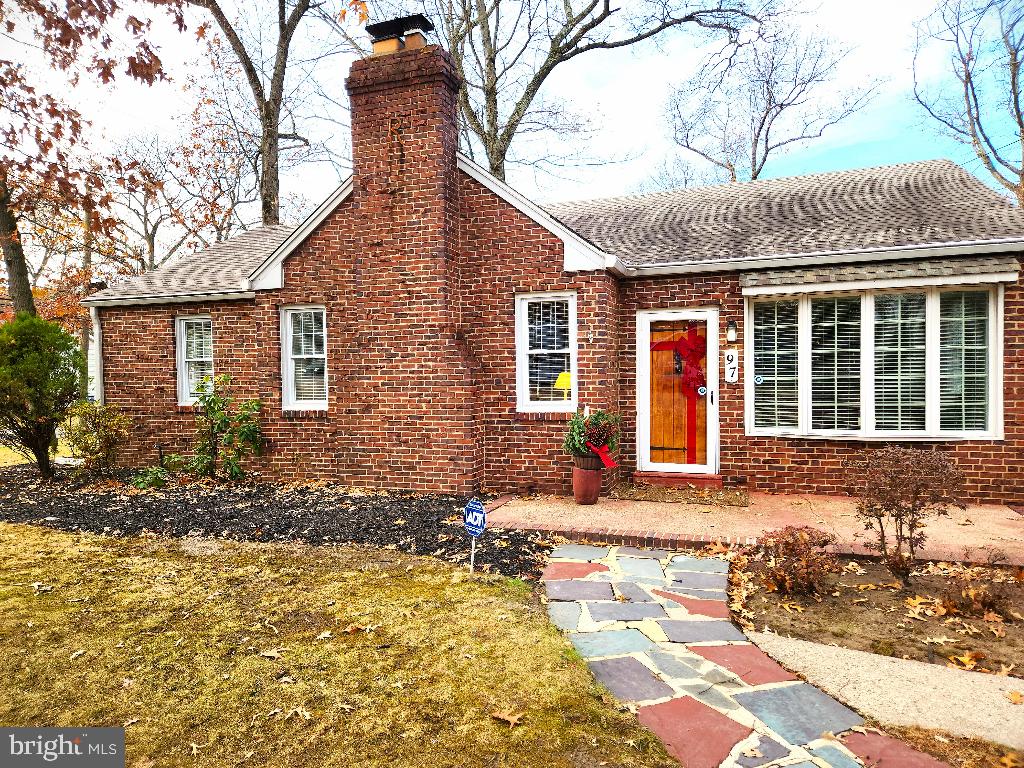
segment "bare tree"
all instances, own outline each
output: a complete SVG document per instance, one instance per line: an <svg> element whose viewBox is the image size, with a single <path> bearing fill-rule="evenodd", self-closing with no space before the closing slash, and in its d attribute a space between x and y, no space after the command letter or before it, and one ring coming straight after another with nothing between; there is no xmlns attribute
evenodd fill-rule
<svg viewBox="0 0 1024 768"><path fill-rule="evenodd" d="M556 135L578 140L586 134L585 118L541 90L558 67L582 55L597 51L628 47L656 37L673 28L686 27L725 37L730 48L739 45L740 30L774 14L774 0L635 0L618 8L608 0L425 0L422 11L434 21L443 44L453 56L464 84L459 96L463 148L473 156L477 154L495 176L504 180L507 162L513 162L514 140L533 134ZM373 3L375 17L402 11L400 1Z"/></svg>
<svg viewBox="0 0 1024 768"><path fill-rule="evenodd" d="M941 0L935 11L918 25L914 61L914 95L916 100L939 125L941 130L971 148L992 177L1024 207L1024 108L1022 104L1022 57L1024 53L1024 5L1003 0ZM932 88L921 82L921 59L927 49L938 43L948 54L949 73L954 82L944 81Z"/></svg>
<svg viewBox="0 0 1024 768"><path fill-rule="evenodd" d="M734 181L759 179L769 159L799 144L822 136L825 131L863 108L874 96L878 86L869 84L836 93L831 83L848 51L836 48L828 39L805 36L791 29L782 29L764 36L738 51L730 67L724 71L713 61L699 70L696 76L673 93L667 109L676 144L710 164L718 180Z"/></svg>
<svg viewBox="0 0 1024 768"><path fill-rule="evenodd" d="M185 0L190 4L208 12L237 60L241 75L249 90L254 113L258 120L259 133L257 178L262 222L266 224L280 224L280 185L281 155L290 149L310 147L310 140L291 124L289 102L297 98L290 84L293 47L302 42L300 27L314 21L331 20L335 30L341 26L332 22L349 9L360 9L360 17L365 17L365 3L351 0L277 0L272 4L274 20L266 19L267 7L261 5L230 15L231 9L219 0ZM338 34L324 49L301 48L299 80L308 77L309 65L343 51L353 51L351 37ZM268 36L268 26L274 34Z"/></svg>

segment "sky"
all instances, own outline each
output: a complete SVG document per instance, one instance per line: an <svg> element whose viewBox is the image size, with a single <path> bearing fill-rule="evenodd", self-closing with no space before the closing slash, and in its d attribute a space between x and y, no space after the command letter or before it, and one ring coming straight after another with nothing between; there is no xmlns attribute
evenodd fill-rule
<svg viewBox="0 0 1024 768"><path fill-rule="evenodd" d="M662 163L681 154L670 138L663 110L673 86L685 80L708 50L686 31L665 36L658 44L587 54L559 67L545 86L544 95L568 102L574 110L588 116L592 130L584 151L592 163L558 169L557 175L512 166L507 173L510 184L538 202L630 194L636 191ZM877 97L863 110L817 139L770 160L763 175L775 177L937 158L950 158L992 183L968 147L940 134L911 96L914 23L934 9L934 0L817 0L816 10L807 13L799 23L851 50L837 74L836 89L877 80L881 82ZM181 87L200 50L193 35L176 35L164 22L153 32L173 81L151 87L136 86L122 78L112 89L87 82L71 91L65 84L57 83L94 123L97 150L137 132L173 135L191 101ZM301 194L307 207L313 206L337 185L339 172L325 163L289 171L282 179L283 193ZM932 49L922 59L921 75L926 83L943 76L942 52ZM336 70L339 93L350 62L339 56L328 65ZM328 122L322 130L342 130Z"/></svg>

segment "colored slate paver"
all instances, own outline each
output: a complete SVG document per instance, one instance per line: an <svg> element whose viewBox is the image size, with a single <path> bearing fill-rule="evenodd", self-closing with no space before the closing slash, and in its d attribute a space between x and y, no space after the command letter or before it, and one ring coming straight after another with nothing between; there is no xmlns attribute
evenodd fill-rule
<svg viewBox="0 0 1024 768"><path fill-rule="evenodd" d="M695 614L721 619L729 619L730 613L728 605L722 600L707 600L692 598L660 590L653 590L654 594L670 600L686 608L688 613Z"/></svg>
<svg viewBox="0 0 1024 768"><path fill-rule="evenodd" d="M761 690L737 692L733 698L789 743L802 745L821 737L825 732L839 733L864 724L863 719L857 714L814 687L805 683Z"/></svg>
<svg viewBox="0 0 1024 768"><path fill-rule="evenodd" d="M674 692L668 685L656 677L643 663L632 657L621 657L587 662L596 679L604 685L618 699L629 702L646 701L672 696Z"/></svg>
<svg viewBox="0 0 1024 768"><path fill-rule="evenodd" d="M745 635L730 622L725 620L667 620L658 622L669 640L673 642L688 643L719 641L742 641L746 639Z"/></svg>
<svg viewBox="0 0 1024 768"><path fill-rule="evenodd" d="M857 760L833 745L825 745L809 749L814 756L823 760L832 768L862 768L861 763Z"/></svg>
<svg viewBox="0 0 1024 768"><path fill-rule="evenodd" d="M768 683L798 680L798 677L789 672L768 656L764 651L753 645L729 645L725 646L695 646L692 651L736 674L742 680L753 687Z"/></svg>
<svg viewBox="0 0 1024 768"><path fill-rule="evenodd" d="M589 561L602 559L607 557L609 553L609 548L586 545L570 544L557 546L552 552L550 557L554 559L586 560Z"/></svg>
<svg viewBox="0 0 1024 768"><path fill-rule="evenodd" d="M758 744L754 748L747 750L750 754L740 753L736 760L737 764L743 768L758 768L766 764L782 758L788 756L790 750L769 737L761 735Z"/></svg>
<svg viewBox="0 0 1024 768"><path fill-rule="evenodd" d="M546 566L541 576L542 581L575 579L585 577L593 573L608 571L608 566L602 564L586 562L566 562L552 562Z"/></svg>
<svg viewBox="0 0 1024 768"><path fill-rule="evenodd" d="M564 631L575 631L578 626L582 610L580 604L575 602L550 602L547 607L549 617L553 624Z"/></svg>
<svg viewBox="0 0 1024 768"><path fill-rule="evenodd" d="M617 595L630 602L655 602L655 598L644 589L634 582L613 582L613 586Z"/></svg>
<svg viewBox="0 0 1024 768"><path fill-rule="evenodd" d="M668 574L673 581L673 586L688 588L725 590L727 587L728 578L726 574L713 573L701 573L682 571L673 571Z"/></svg>
<svg viewBox="0 0 1024 768"><path fill-rule="evenodd" d="M547 595L550 600L561 601L600 600L610 600L614 597L610 583L579 580L557 580L546 582Z"/></svg>
<svg viewBox="0 0 1024 768"><path fill-rule="evenodd" d="M730 753L734 746L751 733L751 729L733 720L691 697L681 697L662 703L639 708L638 715L641 724L653 731L665 745L668 752L682 763L685 768L717 768Z"/></svg>
<svg viewBox="0 0 1024 768"><path fill-rule="evenodd" d="M643 577L644 578L664 579L664 573L659 561L641 558L627 557L616 557L616 563L623 573L629 576Z"/></svg>
<svg viewBox="0 0 1024 768"><path fill-rule="evenodd" d="M724 574L728 573L729 563L727 561L711 558L698 558L682 555L677 555L671 559L669 569L695 572L716 573L720 573Z"/></svg>
<svg viewBox="0 0 1024 768"><path fill-rule="evenodd" d="M654 549L643 549L631 546L622 546L617 549L616 554L618 556L638 557L651 559L662 560L668 557L670 553L666 550Z"/></svg>
<svg viewBox="0 0 1024 768"><path fill-rule="evenodd" d="M853 732L844 737L843 741L846 747L863 761L865 765L875 768L950 768L947 764L931 756L918 751L906 744L883 734Z"/></svg>
<svg viewBox="0 0 1024 768"><path fill-rule="evenodd" d="M739 706L717 686L706 681L702 681L698 683L687 683L678 686L680 690L691 695L703 703L721 710L738 710Z"/></svg>
<svg viewBox="0 0 1024 768"><path fill-rule="evenodd" d="M654 646L653 642L638 630L630 628L621 630L609 630L597 632L571 634L570 639L580 655L588 658L618 655L645 651Z"/></svg>
<svg viewBox="0 0 1024 768"><path fill-rule="evenodd" d="M698 679L702 676L698 670L673 654L659 648L653 648L646 653L651 658L659 672L668 678L691 679Z"/></svg>
<svg viewBox="0 0 1024 768"><path fill-rule="evenodd" d="M725 600L727 596L726 590L706 589L694 589L675 586L670 587L666 587L665 591L675 594L678 594L699 599L714 599Z"/></svg>
<svg viewBox="0 0 1024 768"><path fill-rule="evenodd" d="M633 603L614 601L610 602L591 602L586 604L591 617L595 622L608 621L637 621L647 618L662 618L667 616L663 607L656 603Z"/></svg>

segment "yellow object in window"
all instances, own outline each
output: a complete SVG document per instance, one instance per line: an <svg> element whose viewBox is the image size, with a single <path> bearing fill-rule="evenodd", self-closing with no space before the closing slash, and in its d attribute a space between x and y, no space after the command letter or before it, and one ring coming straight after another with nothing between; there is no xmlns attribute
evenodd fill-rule
<svg viewBox="0 0 1024 768"><path fill-rule="evenodd" d="M553 389L563 391L563 399L568 400L570 399L572 386L571 379L571 373L568 371L564 371L558 374L556 381L553 385Z"/></svg>

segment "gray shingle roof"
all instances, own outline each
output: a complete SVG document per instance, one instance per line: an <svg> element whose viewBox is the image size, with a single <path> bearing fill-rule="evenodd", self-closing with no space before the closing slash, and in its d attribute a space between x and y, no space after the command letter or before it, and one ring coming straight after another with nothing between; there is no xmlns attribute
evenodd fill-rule
<svg viewBox="0 0 1024 768"><path fill-rule="evenodd" d="M741 288L786 286L916 278L946 277L976 275L1018 273L1020 268L1017 258L1011 255L1004 254L992 256L973 256L969 258L922 259L913 261L894 261L825 266L799 269L779 269L744 272L739 278Z"/></svg>
<svg viewBox="0 0 1024 768"><path fill-rule="evenodd" d="M258 227L241 233L224 242L216 243L205 249L179 258L150 272L118 281L107 288L90 296L85 303L100 303L108 301L204 295L247 291L246 279L296 228L291 225L272 225Z"/></svg>
<svg viewBox="0 0 1024 768"><path fill-rule="evenodd" d="M729 184L625 197L552 204L545 207L552 215L602 249L619 257L629 268L682 263L702 263L795 254L842 252L851 250L1024 237L1024 212L958 165L945 159L862 169Z"/></svg>

